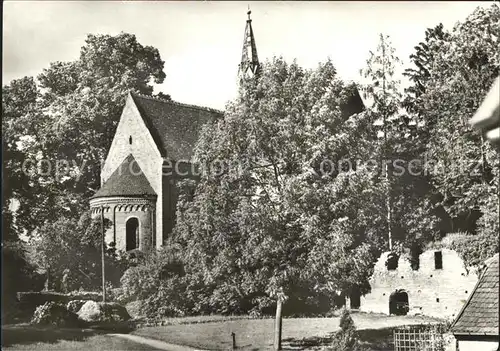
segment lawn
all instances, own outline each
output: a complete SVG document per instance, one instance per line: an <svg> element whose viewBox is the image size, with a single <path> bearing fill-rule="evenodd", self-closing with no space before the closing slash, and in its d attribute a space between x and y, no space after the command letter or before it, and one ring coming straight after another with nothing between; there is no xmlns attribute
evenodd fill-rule
<svg viewBox="0 0 500 351"><path fill-rule="evenodd" d="M201 317L173 318L165 320L166 326L158 327L146 327L135 330L133 334L170 343L208 350L226 350L231 348L232 342L231 333L235 333L236 345L239 350L272 350L274 320L270 318L264 319L251 319L245 317L203 316ZM88 329L60 329L35 327L25 324L2 326L2 350L58 351L77 350L87 351L114 350L120 351L139 350L156 350L155 348L108 335L103 331ZM339 317L332 318L292 318L283 320L283 350L314 350L329 344L332 333L338 330ZM361 313L353 313L352 316L358 330L358 334L366 350L379 351L393 350L392 339L392 329L396 326L408 324L435 323L437 320L425 317L403 317Z"/></svg>
<svg viewBox="0 0 500 351"><path fill-rule="evenodd" d="M141 336L176 344L211 350L225 350L230 349L232 342L231 332L235 334L237 348L243 350L272 350L274 319L235 319L224 321L213 317L214 322L208 319L193 320L194 324L186 324L183 319L166 320L169 325L158 327L147 327L138 329L132 333ZM338 330L339 318L296 318L283 320L283 348L288 350L307 349L312 350L328 344L332 333ZM393 349L392 340L392 327L408 324L418 324L436 322L435 319L423 317L408 317L390 316L375 314L353 313L352 316L358 330L360 338L367 350L381 351Z"/></svg>
<svg viewBox="0 0 500 351"><path fill-rule="evenodd" d="M130 341L106 335L104 333L93 330L70 329L39 328L26 325L15 325L10 326L2 326L2 350L15 351L67 351L71 350L92 351L100 351L104 350L109 351L113 350L122 351L142 351L157 350L157 349Z"/></svg>

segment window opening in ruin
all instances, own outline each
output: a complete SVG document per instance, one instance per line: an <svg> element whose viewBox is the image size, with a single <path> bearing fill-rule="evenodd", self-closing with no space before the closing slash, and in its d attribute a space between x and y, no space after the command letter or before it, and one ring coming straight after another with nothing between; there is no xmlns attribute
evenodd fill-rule
<svg viewBox="0 0 500 351"><path fill-rule="evenodd" d="M126 225L126 251L127 251L139 248L139 222L137 218L134 217L127 220Z"/></svg>
<svg viewBox="0 0 500 351"><path fill-rule="evenodd" d="M132 136L130 136L129 139L129 144L132 144Z"/></svg>
<svg viewBox="0 0 500 351"><path fill-rule="evenodd" d="M442 253L441 251L438 251L434 252L435 269L441 269L443 268L442 257Z"/></svg>
<svg viewBox="0 0 500 351"><path fill-rule="evenodd" d="M395 315L405 315L408 313L409 309L409 301L407 292L403 290L397 290L391 294L389 298L389 313Z"/></svg>
<svg viewBox="0 0 500 351"><path fill-rule="evenodd" d="M388 256L386 261L385 264L388 270L397 270L399 257L398 255L394 253L390 253Z"/></svg>
<svg viewBox="0 0 500 351"><path fill-rule="evenodd" d="M419 260L421 253L422 255L422 250L419 244L417 243L413 243L410 249L410 262L412 270L418 270L420 266L420 260Z"/></svg>

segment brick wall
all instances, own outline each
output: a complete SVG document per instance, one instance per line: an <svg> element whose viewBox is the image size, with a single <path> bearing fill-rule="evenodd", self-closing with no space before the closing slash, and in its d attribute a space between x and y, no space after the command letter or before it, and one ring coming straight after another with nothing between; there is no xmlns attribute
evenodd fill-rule
<svg viewBox="0 0 500 351"><path fill-rule="evenodd" d="M139 222L139 249L143 251L149 251L153 244L153 238L151 234L154 232L154 203L151 199L150 201L133 199L119 198L104 198L92 203L92 218L101 218L101 206L104 206L104 218L109 219L112 224L105 232L105 243L115 242L117 250L126 251L126 223L131 218L137 218Z"/></svg>
<svg viewBox="0 0 500 351"><path fill-rule="evenodd" d="M370 280L371 292L361 298L360 310L368 312L375 312L389 314L389 296L397 289L402 289L407 292L410 313L419 313L431 316L449 318L456 316L472 291L478 279L475 273L468 273L461 258L455 251L447 249L425 251L420 256L420 266L418 270L413 270L408 259L404 257L399 257L397 269L392 271L387 270L385 263L389 254L388 252L381 255L374 268L374 272ZM434 251L442 251L442 269L435 269Z"/></svg>

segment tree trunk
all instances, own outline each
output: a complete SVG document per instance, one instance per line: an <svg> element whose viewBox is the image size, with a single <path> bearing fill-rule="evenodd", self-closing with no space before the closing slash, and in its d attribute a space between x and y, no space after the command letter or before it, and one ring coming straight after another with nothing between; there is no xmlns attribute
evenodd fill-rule
<svg viewBox="0 0 500 351"><path fill-rule="evenodd" d="M386 166L385 173L387 183L386 204L387 218L386 216L387 223L388 237L389 245L389 249L391 252L393 248L392 241L392 212L391 191L391 185L388 165L386 162L385 168Z"/></svg>
<svg viewBox="0 0 500 351"><path fill-rule="evenodd" d="M45 288L45 291L49 291L50 289L50 268L46 268L46 280L44 288Z"/></svg>
<svg viewBox="0 0 500 351"><path fill-rule="evenodd" d="M282 326L282 306L283 302L279 297L277 301L276 315L275 322L274 343L274 350L277 351L283 349L281 348Z"/></svg>

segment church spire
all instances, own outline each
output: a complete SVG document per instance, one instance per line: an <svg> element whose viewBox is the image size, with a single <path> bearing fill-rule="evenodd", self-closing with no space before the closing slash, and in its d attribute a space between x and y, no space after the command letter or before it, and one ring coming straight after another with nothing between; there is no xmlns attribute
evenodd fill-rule
<svg viewBox="0 0 500 351"><path fill-rule="evenodd" d="M258 74L260 68L260 64L258 59L256 45L252 27L251 23L252 21L250 17L251 12L249 7L247 12L248 18L246 22L241 62L239 66L239 70L238 75L241 79L247 77L252 77Z"/></svg>

